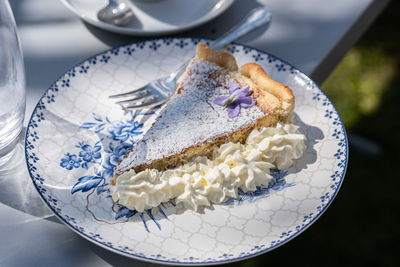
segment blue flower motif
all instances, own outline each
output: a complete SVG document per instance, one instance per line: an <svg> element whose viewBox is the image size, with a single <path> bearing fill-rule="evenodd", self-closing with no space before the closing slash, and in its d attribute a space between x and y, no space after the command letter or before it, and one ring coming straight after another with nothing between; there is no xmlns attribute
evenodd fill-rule
<svg viewBox="0 0 400 267"><path fill-rule="evenodd" d="M81 157L84 161L89 162L90 162L95 159L99 159L101 158L101 154L99 151L101 150L101 146L100 145L96 145L93 147L90 145L86 144L82 146L81 147L82 151L79 152L79 157Z"/></svg>
<svg viewBox="0 0 400 267"><path fill-rule="evenodd" d="M47 190L43 187L42 186L37 184L36 187L37 185L37 190L38 190L40 194L45 194Z"/></svg>
<svg viewBox="0 0 400 267"><path fill-rule="evenodd" d="M120 48L118 47L115 48L111 50L110 49L110 53L114 55L118 55L119 53Z"/></svg>
<svg viewBox="0 0 400 267"><path fill-rule="evenodd" d="M289 70L291 74L297 74L300 72L292 66L291 66Z"/></svg>
<svg viewBox="0 0 400 267"><path fill-rule="evenodd" d="M154 41L153 43L149 45L149 48L153 49L154 51L158 51L157 50L161 45L162 44L158 44L158 43Z"/></svg>
<svg viewBox="0 0 400 267"><path fill-rule="evenodd" d="M321 97L320 98L321 94L319 93L313 93L313 95L312 99L315 100L320 101Z"/></svg>
<svg viewBox="0 0 400 267"><path fill-rule="evenodd" d="M144 41L142 42L136 43L136 46L141 49L143 49L145 47L145 43L147 42Z"/></svg>
<svg viewBox="0 0 400 267"><path fill-rule="evenodd" d="M171 38L164 38L166 39L162 39L163 43L167 45L168 46L172 43L173 39Z"/></svg>
<svg viewBox="0 0 400 267"><path fill-rule="evenodd" d="M48 202L52 203L53 205L57 205L58 200L49 195L48 196Z"/></svg>
<svg viewBox="0 0 400 267"><path fill-rule="evenodd" d="M44 98L40 99L38 104L37 105L37 109L40 110L45 110L46 108L45 104L43 100L43 99Z"/></svg>
<svg viewBox="0 0 400 267"><path fill-rule="evenodd" d="M68 216L70 215L65 215L65 217L64 217L67 222L68 220L68 222L76 224L77 223L75 218Z"/></svg>
<svg viewBox="0 0 400 267"><path fill-rule="evenodd" d="M89 68L89 66L81 65L83 66L79 66L82 68L78 71L81 73L87 73Z"/></svg>
<svg viewBox="0 0 400 267"><path fill-rule="evenodd" d="M337 153L334 154L334 158L335 157L340 160L341 158L344 154L344 152L339 149L338 148Z"/></svg>
<svg viewBox="0 0 400 267"><path fill-rule="evenodd" d="M253 55L253 57L256 62L259 61L263 60L264 59L259 52L257 55Z"/></svg>
<svg viewBox="0 0 400 267"><path fill-rule="evenodd" d="M334 121L331 123L334 125L339 125L340 124L340 120L339 117L334 118Z"/></svg>
<svg viewBox="0 0 400 267"><path fill-rule="evenodd" d="M325 202L325 200L329 198L329 193L325 193L326 194L321 196L321 198L320 196L321 202Z"/></svg>
<svg viewBox="0 0 400 267"><path fill-rule="evenodd" d="M32 163L36 163L39 159L36 155L35 153L31 153L33 154L29 155L29 158L34 162Z"/></svg>
<svg viewBox="0 0 400 267"><path fill-rule="evenodd" d="M191 40L194 45L200 44L199 43L203 40L201 38L192 38Z"/></svg>
<svg viewBox="0 0 400 267"><path fill-rule="evenodd" d="M176 46L177 46L181 48L183 48L188 45L188 44L189 43L184 40L179 40L176 44L175 42Z"/></svg>
<svg viewBox="0 0 400 267"><path fill-rule="evenodd" d="M251 96L251 92L249 91L250 87L248 86L241 88L235 83L233 82L229 89L229 95L217 97L214 101L214 103L227 109L229 118L233 118L237 117L240 113L241 108L248 108L252 107L255 103L254 99Z"/></svg>
<svg viewBox="0 0 400 267"><path fill-rule="evenodd" d="M54 84L48 89L53 92L58 92L59 91L58 86L57 84Z"/></svg>
<svg viewBox="0 0 400 267"><path fill-rule="evenodd" d="M232 54L239 52L239 49L234 45L229 45L231 46L227 47L227 50Z"/></svg>
<svg viewBox="0 0 400 267"><path fill-rule="evenodd" d="M269 55L268 54L267 59L268 63L271 63L276 61L277 59L275 56Z"/></svg>
<svg viewBox="0 0 400 267"><path fill-rule="evenodd" d="M336 139L340 139L339 138L342 133L340 130L336 129L334 129L334 131L332 135L332 137L335 137Z"/></svg>
<svg viewBox="0 0 400 267"><path fill-rule="evenodd" d="M32 172L36 172L37 169L36 166L32 165L34 164L28 161L27 162L27 166L29 171Z"/></svg>
<svg viewBox="0 0 400 267"><path fill-rule="evenodd" d="M38 136L36 131L31 132L30 130L29 135L32 139L33 142L36 142L39 138L39 136Z"/></svg>
<svg viewBox="0 0 400 267"><path fill-rule="evenodd" d="M330 119L331 119L333 115L333 111L331 111L327 109L326 108L324 117L326 117Z"/></svg>
<svg viewBox="0 0 400 267"><path fill-rule="evenodd" d="M75 72L75 68L72 69L67 72L67 75L70 77L75 77L76 76Z"/></svg>
<svg viewBox="0 0 400 267"><path fill-rule="evenodd" d="M108 61L109 61L111 57L107 55L102 55L101 59L99 61L101 62L108 63Z"/></svg>
<svg viewBox="0 0 400 267"><path fill-rule="evenodd" d="M103 165L104 170L102 176L106 179L113 177L115 167L125 154L132 148L132 144L123 143L115 147L111 142L107 151L105 148L105 152L109 154L110 155L107 155Z"/></svg>
<svg viewBox="0 0 400 267"><path fill-rule="evenodd" d="M97 62L97 56L95 56L93 57L88 59L88 62L91 64L95 65Z"/></svg>
<svg viewBox="0 0 400 267"><path fill-rule="evenodd" d="M40 112L36 113L36 117L38 122L42 122L40 121L45 120L43 112L38 113Z"/></svg>
<svg viewBox="0 0 400 267"><path fill-rule="evenodd" d="M251 51L251 48L245 47L244 46L243 51L246 55L247 54Z"/></svg>
<svg viewBox="0 0 400 267"><path fill-rule="evenodd" d="M37 174L35 178L35 179L38 183L43 184L44 182L44 178L39 175L41 174Z"/></svg>
<svg viewBox="0 0 400 267"><path fill-rule="evenodd" d="M61 159L60 166L68 170L72 170L74 168L79 168L82 160L79 158L74 154L66 153L64 158Z"/></svg>
<svg viewBox="0 0 400 267"><path fill-rule="evenodd" d="M89 234L92 238L102 240L103 239L99 234L91 232L89 232Z"/></svg>
<svg viewBox="0 0 400 267"><path fill-rule="evenodd" d="M340 177L340 173L337 171L336 170L334 174L329 177L331 177L333 181L337 181L335 180Z"/></svg>
<svg viewBox="0 0 400 267"><path fill-rule="evenodd" d="M35 147L27 138L25 142L26 142L26 148L29 150L31 150L35 148Z"/></svg>
<svg viewBox="0 0 400 267"><path fill-rule="evenodd" d="M49 92L46 94L47 102L48 104L52 102L55 102L54 98L55 98L54 94L48 94Z"/></svg>
<svg viewBox="0 0 400 267"><path fill-rule="evenodd" d="M70 85L70 79L62 79L61 82L62 80L62 85L60 86L65 87L69 87Z"/></svg>
<svg viewBox="0 0 400 267"><path fill-rule="evenodd" d="M276 64L275 67L276 67L278 72L282 71L286 71L285 65L281 63L282 64Z"/></svg>
<svg viewBox="0 0 400 267"><path fill-rule="evenodd" d="M108 130L110 134L112 139L117 140L124 142L128 140L128 139L132 140L132 138L143 133L141 130L143 126L144 125L136 121L132 120L133 121L125 121L127 122L118 121L112 124L112 129Z"/></svg>

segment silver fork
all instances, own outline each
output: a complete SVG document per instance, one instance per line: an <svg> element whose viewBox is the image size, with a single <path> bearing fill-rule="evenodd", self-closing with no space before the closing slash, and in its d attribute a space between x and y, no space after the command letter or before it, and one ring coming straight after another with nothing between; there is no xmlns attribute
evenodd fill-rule
<svg viewBox="0 0 400 267"><path fill-rule="evenodd" d="M116 102L116 104L129 104L124 108L131 109L139 109L144 107L149 108L164 104L176 90L176 81L179 76L191 60L189 60L168 76L166 76L153 81L137 89L123 93L109 96L109 98L124 98ZM227 45L233 41L243 36L257 28L265 24L269 26L271 19L271 13L267 7L259 7L250 11L250 13L236 26L211 44L210 47L215 50L219 49Z"/></svg>

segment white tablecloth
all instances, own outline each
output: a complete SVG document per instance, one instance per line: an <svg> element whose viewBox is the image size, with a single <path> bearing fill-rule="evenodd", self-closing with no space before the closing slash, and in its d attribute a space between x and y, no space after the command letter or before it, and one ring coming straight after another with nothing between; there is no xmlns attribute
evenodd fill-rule
<svg viewBox="0 0 400 267"><path fill-rule="evenodd" d="M388 0L363 0L351 1L345 0L327 1L313 0L296 1L290 0L268 0L263 1L247 0L237 0L225 13L216 19L191 31L176 36L184 36L216 38L242 19L249 10L262 4L268 4L273 14L273 22L268 32L263 27L238 41L238 42L269 52L294 65L320 83L327 77L334 67L388 2ZM23 136L14 160L15 165L0 169L0 187L2 191L0 198L0 266L117 266L131 265L140 266L146 263L129 259L103 249L82 238L58 221L41 201L33 186L26 169L23 152ZM27 109L25 126L36 104L49 85L72 66L95 54L114 46L139 40L141 37L124 36L106 32L85 23L64 7L58 0L10 0L15 14L24 54L27 82Z"/></svg>

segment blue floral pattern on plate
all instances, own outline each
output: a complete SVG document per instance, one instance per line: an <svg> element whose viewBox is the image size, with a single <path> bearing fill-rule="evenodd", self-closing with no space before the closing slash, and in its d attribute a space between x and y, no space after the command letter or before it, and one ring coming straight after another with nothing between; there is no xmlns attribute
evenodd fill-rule
<svg viewBox="0 0 400 267"><path fill-rule="evenodd" d="M96 166L99 168L93 168L90 174L79 177L76 183L72 186L71 195L79 192L84 193L94 189L99 194L104 193L110 193L108 187L109 181L113 176L114 169L123 156L131 149L135 143L135 139L143 133L142 130L143 125L134 119L138 115L153 115L155 112L136 113L128 112L132 119L112 122L107 116L103 119L101 115L93 113L93 121L83 123L80 128L91 129L96 133L100 133L104 131L108 133L105 138L109 140L108 147L103 149L102 144L104 137L92 145L81 141L73 148L78 149L74 155L67 151L60 160L60 167L70 171L74 171L74 169L83 168L87 170L92 166ZM294 184L286 184L285 179L286 172L275 169L271 171L273 179L266 187L257 187L257 191L245 193L239 188L239 197L229 199L224 203L225 205L249 200L254 200L261 197L266 197L272 192L279 191L288 186L292 186ZM122 218L129 218L137 214L143 222L145 230L150 232L145 219L142 214L117 204L118 208L115 213L115 220ZM153 209L145 210L145 212L161 231L161 226L153 214ZM166 203L162 204L154 211L161 214L164 218L168 219L164 210ZM168 203L173 203L172 200Z"/></svg>
<svg viewBox="0 0 400 267"><path fill-rule="evenodd" d="M196 43L207 40L184 38L169 38L140 42L115 48L90 58L74 67L61 77L50 87L39 101L31 117L26 133L25 149L27 166L33 182L43 199L59 219L79 234L108 249L135 258L173 264L199 264L224 263L264 253L290 240L312 224L329 205L337 193L343 180L347 164L348 151L346 133L340 118L332 104L318 86L302 73L289 64L272 55L236 43L227 48L242 62L255 62L262 65L269 75L291 87L296 97L295 121L308 138L307 154L299 161L296 167L284 172L277 170L273 172L274 179L267 187L246 193L240 192L239 198L229 200L223 205L217 205L200 213L189 211L171 201L143 213L133 212L111 201L108 184L113 175L113 169L121 158L141 137L151 125L159 110L146 110L134 113L128 112L108 100L107 95L132 88L152 79L156 73L168 73L193 53ZM154 66L147 62L160 62Z"/></svg>

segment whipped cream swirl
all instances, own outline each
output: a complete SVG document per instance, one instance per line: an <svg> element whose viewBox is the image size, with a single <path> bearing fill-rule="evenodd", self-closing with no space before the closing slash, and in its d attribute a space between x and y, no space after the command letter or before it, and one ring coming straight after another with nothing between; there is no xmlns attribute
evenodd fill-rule
<svg viewBox="0 0 400 267"><path fill-rule="evenodd" d="M195 210L202 206L221 203L230 198L238 198L238 188L241 188L244 192L255 191L257 186L267 186L271 179L270 169L277 168L283 170L295 165L295 161L301 157L305 149L305 135L298 133L298 127L292 124L279 124L275 127L266 127L252 131L244 144L230 142L222 145L214 153L212 159L202 156L196 157L184 164L165 171L159 171L155 169L147 169L137 173L133 170L124 173L117 178L115 185L111 187L112 199L129 209L141 212L159 205L174 198L177 203L182 203L187 208Z"/></svg>

